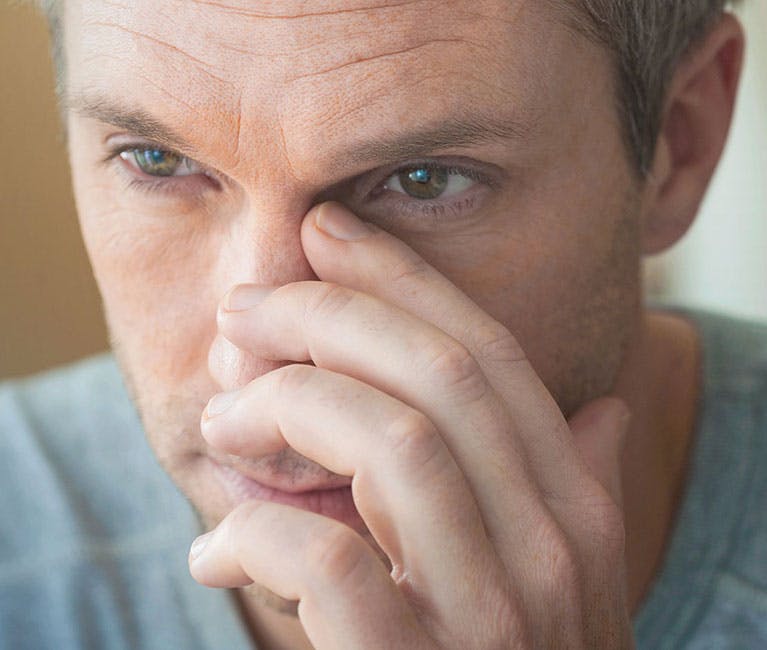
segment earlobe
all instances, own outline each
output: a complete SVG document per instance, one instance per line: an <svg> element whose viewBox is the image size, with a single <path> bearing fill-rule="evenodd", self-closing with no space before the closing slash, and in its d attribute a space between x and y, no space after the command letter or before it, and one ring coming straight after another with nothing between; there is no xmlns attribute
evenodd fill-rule
<svg viewBox="0 0 767 650"><path fill-rule="evenodd" d="M726 13L678 66L669 86L653 163L649 173L645 191L642 250L644 254L656 254L672 245L682 237L694 220L726 143L735 103L744 47L744 35L741 25L733 15Z"/></svg>

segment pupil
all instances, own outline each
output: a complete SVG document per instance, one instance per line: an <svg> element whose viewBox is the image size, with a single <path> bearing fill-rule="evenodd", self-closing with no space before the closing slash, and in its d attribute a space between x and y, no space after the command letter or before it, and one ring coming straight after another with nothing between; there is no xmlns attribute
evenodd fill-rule
<svg viewBox="0 0 767 650"><path fill-rule="evenodd" d="M431 173L426 169L422 168L414 171L409 174L410 179L415 182L422 183L427 183L430 179Z"/></svg>
<svg viewBox="0 0 767 650"><path fill-rule="evenodd" d="M399 181L404 191L410 196L417 199L426 200L432 200L438 198L445 190L448 183L449 175L447 170L438 168L430 169L422 167L417 167L404 170L399 174Z"/></svg>

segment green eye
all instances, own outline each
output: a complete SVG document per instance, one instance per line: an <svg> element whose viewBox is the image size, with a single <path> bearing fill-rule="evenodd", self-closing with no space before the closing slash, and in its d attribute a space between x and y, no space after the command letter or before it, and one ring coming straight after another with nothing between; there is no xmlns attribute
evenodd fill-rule
<svg viewBox="0 0 767 650"><path fill-rule="evenodd" d="M443 196L449 196L459 193L472 185L474 181L463 174L455 172L445 167L412 166L404 168L396 173L387 180L384 187L389 190L405 194L419 200L433 200Z"/></svg>
<svg viewBox="0 0 767 650"><path fill-rule="evenodd" d="M153 148L137 148L121 152L119 156L130 165L135 167L142 172L150 176L162 177L181 176L195 174L201 171L193 161L186 157L171 151Z"/></svg>

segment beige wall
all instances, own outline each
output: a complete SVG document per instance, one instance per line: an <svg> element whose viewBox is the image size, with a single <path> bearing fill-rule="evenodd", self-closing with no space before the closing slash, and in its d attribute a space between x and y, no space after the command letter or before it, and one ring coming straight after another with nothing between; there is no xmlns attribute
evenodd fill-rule
<svg viewBox="0 0 767 650"><path fill-rule="evenodd" d="M47 54L47 34L43 22L29 7L16 5L0 0L0 171L0 377L22 374L70 360L107 347L99 299L79 233L69 182L65 151L60 139L53 93L53 81Z"/></svg>

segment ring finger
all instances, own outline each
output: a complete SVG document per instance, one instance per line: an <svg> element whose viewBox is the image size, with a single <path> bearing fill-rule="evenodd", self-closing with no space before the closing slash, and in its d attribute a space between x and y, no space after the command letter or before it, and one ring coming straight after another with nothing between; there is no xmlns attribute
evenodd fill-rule
<svg viewBox="0 0 767 650"><path fill-rule="evenodd" d="M288 446L336 473L352 477L353 500L375 540L393 563L393 575L419 602L420 606L450 620L464 607L454 601L454 595L476 587L476 598L486 598L488 589L504 589L504 584L493 584L504 571L487 537L477 504L462 473L435 427L425 416L395 398L359 380L326 369L297 364L286 366L256 378L237 394L232 404L219 416L202 418L201 429L206 440L217 449L246 458L268 455Z"/></svg>

